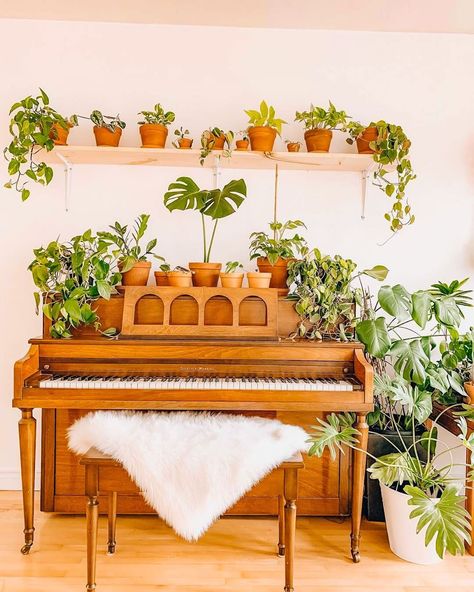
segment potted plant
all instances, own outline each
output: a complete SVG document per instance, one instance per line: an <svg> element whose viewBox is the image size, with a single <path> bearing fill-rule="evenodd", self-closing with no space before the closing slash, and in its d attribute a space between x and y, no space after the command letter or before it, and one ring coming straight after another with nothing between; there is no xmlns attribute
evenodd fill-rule
<svg viewBox="0 0 474 592"><path fill-rule="evenodd" d="M193 282L195 286L217 286L221 264L209 262L219 220L235 213L244 200L248 192L244 179L233 180L226 184L223 189L201 190L190 177L179 177L176 181L170 184L164 196L164 204L170 212L177 210L189 210L199 212L201 218L203 238L203 262L190 262L189 267L193 273ZM212 229L209 242L206 227L206 218L210 218L212 222Z"/></svg>
<svg viewBox="0 0 474 592"><path fill-rule="evenodd" d="M222 150L222 156L230 158L232 151L231 145L235 134L230 130L226 132L218 127L214 127L204 131L201 136L201 141L200 164L203 165L206 157L214 150Z"/></svg>
<svg viewBox="0 0 474 592"><path fill-rule="evenodd" d="M157 286L168 286L169 284L168 274L171 270L171 266L165 262L159 266L159 271L154 272L155 281Z"/></svg>
<svg viewBox="0 0 474 592"><path fill-rule="evenodd" d="M474 327L471 327L468 339L470 342L470 357L469 361L470 365L469 369L466 373L468 380L465 381L464 384L465 389L470 399L470 402L474 402ZM466 357L469 357L469 351L466 347Z"/></svg>
<svg viewBox="0 0 474 592"><path fill-rule="evenodd" d="M328 110L321 107L316 107L311 104L308 111L296 112L295 117L295 121L303 122L305 130L304 136L308 152L328 152L329 150L333 134L333 130L344 129L346 125L348 117L345 111L338 111L330 100Z"/></svg>
<svg viewBox="0 0 474 592"><path fill-rule="evenodd" d="M147 285L151 262L146 259L151 256L164 262L163 258L153 253L157 243L157 239L155 238L149 241L144 248L139 244L147 229L150 216L147 214L142 214L135 220L133 228L129 230L127 225L122 226L119 222L115 222L113 225L109 226L110 231L98 232L98 236L105 244L114 246L113 254L117 258L119 271L122 275L122 285L127 286L143 286Z"/></svg>
<svg viewBox="0 0 474 592"><path fill-rule="evenodd" d="M299 152L301 147L301 143L297 141L287 140L286 139L285 143L287 147L288 152Z"/></svg>
<svg viewBox="0 0 474 592"><path fill-rule="evenodd" d="M169 286L174 287L186 288L193 286L192 279L192 273L189 269L179 266L177 266L172 270L167 273L168 280Z"/></svg>
<svg viewBox="0 0 474 592"><path fill-rule="evenodd" d="M178 137L177 141L173 142L173 147L181 149L192 149L193 139L186 137L190 133L188 129L183 129L183 127L180 127L179 130L177 128L174 132L174 135Z"/></svg>
<svg viewBox="0 0 474 592"><path fill-rule="evenodd" d="M392 199L392 208L385 214L385 218L389 223L392 231L396 232L415 221L406 193L406 186L417 177L412 168L409 152L411 144L402 127L381 120L377 122L371 122L368 126L364 126L357 122L350 122L346 127L350 135L346 142L351 144L356 141L359 152L372 153L376 166L373 174L374 184ZM392 172L397 177L394 181L391 176Z"/></svg>
<svg viewBox="0 0 474 592"><path fill-rule="evenodd" d="M106 146L117 147L119 144L123 129L126 127L126 123L121 120L119 115L111 116L103 115L99 110L93 110L89 117L77 115L78 118L90 120L94 125L93 130L97 146Z"/></svg>
<svg viewBox="0 0 474 592"><path fill-rule="evenodd" d="M264 232L255 232L250 235L250 260L257 259L257 265L260 272L271 273L271 278L270 287L279 289L279 294L287 294L288 263L298 255L306 245L305 239L296 233L290 238L285 238L285 234L289 231L302 227L306 228L305 224L299 220L290 220L284 223L276 221L269 224L270 228L273 232L273 237Z"/></svg>
<svg viewBox="0 0 474 592"><path fill-rule="evenodd" d="M249 288L270 288L270 284L272 277L272 272L260 272L258 269L253 272L247 272L247 279Z"/></svg>
<svg viewBox="0 0 474 592"><path fill-rule="evenodd" d="M241 139L236 140L236 150L239 151L247 151L249 146L249 138L246 130L244 130L237 133L241 136Z"/></svg>
<svg viewBox="0 0 474 592"><path fill-rule="evenodd" d="M23 202L31 195L27 185L30 180L47 186L53 178L53 169L43 162L35 162L35 156L42 148L49 152L54 148L54 141L50 135L55 125L66 128L68 124L65 118L55 111L50 105L49 98L41 88L40 93L36 98L29 96L13 104L10 109L10 118L9 130L12 138L9 144L4 150L4 155L8 163L8 172L10 179L4 186L8 188L13 188L20 193Z"/></svg>
<svg viewBox="0 0 474 592"><path fill-rule="evenodd" d="M272 152L277 133L281 135L282 126L286 121L275 117L275 110L273 106L268 106L264 99L260 105L260 110L244 110L249 118L249 127L247 131L250 140L251 150L255 151Z"/></svg>
<svg viewBox="0 0 474 592"><path fill-rule="evenodd" d="M244 273L238 270L243 270L243 265L237 261L230 261L226 263L224 272L220 273L221 284L223 288L241 288L243 283Z"/></svg>
<svg viewBox="0 0 474 592"><path fill-rule="evenodd" d="M438 446L438 423L442 413L433 419L431 428L420 433L413 431L409 444L402 439L402 447L396 451L377 457L372 457L373 463L368 469L371 479L377 479L381 485L390 549L401 558L417 564L432 564L441 560L447 552L453 555L464 553L465 543L471 541L469 515L464 506L465 497L459 491L459 485L456 478L449 475L454 463L452 451L460 446L469 451L474 450L474 435L469 432L465 416L474 420L474 410L467 405L457 421L460 432L459 446L451 447L445 444ZM310 439L312 445L308 454L319 456L328 448L334 458L336 449L342 450L343 446L357 448L356 438L361 433L353 427L354 419L353 414L330 414L325 420L319 418ZM416 399L421 392L409 390L413 426L416 420L415 413ZM420 458L419 449L427 451L424 459ZM470 486L474 477L471 471L468 481Z"/></svg>
<svg viewBox="0 0 474 592"><path fill-rule="evenodd" d="M67 145L68 136L69 136L70 129L78 125L78 120L77 115L72 115L65 120L65 124L61 122L61 123L54 123L48 136L54 141L54 145L58 145L62 146Z"/></svg>
<svg viewBox="0 0 474 592"><path fill-rule="evenodd" d="M74 237L68 242L51 241L46 248L42 247L34 249L34 258L28 268L39 291L34 293L38 313L41 305L42 312L51 322L50 333L53 338L71 338L73 330L85 325L93 325L96 330L107 336L115 335L117 331L113 328L102 331L100 320L93 304L100 298L109 299L116 291L116 286L122 277L113 264L113 256L109 253L107 244L96 236L92 235L91 230L86 230L83 234Z"/></svg>
<svg viewBox="0 0 474 592"><path fill-rule="evenodd" d="M170 111L165 112L164 108L159 103L154 106L153 111L142 111L138 113L144 118L138 122L143 148L164 148L165 146L168 133L168 127L175 119L175 114Z"/></svg>

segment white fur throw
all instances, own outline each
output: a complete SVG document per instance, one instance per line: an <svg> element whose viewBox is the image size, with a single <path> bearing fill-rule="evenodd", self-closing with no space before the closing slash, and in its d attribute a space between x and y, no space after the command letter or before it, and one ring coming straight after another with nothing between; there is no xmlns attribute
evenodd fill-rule
<svg viewBox="0 0 474 592"><path fill-rule="evenodd" d="M213 522L268 473L296 452L307 450L307 434L302 428L283 424L276 420L236 415L182 412L147 412L97 411L78 420L68 429L69 447L77 453L83 454L93 447L119 461L137 484L146 500L177 533L187 540L194 540L200 537Z"/></svg>

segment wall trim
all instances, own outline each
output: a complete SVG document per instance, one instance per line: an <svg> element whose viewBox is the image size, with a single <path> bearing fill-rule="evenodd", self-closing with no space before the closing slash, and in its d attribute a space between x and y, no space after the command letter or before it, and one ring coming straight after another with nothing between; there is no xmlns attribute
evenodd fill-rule
<svg viewBox="0 0 474 592"><path fill-rule="evenodd" d="M0 468L0 490L21 490L21 474L20 470L4 468ZM35 476L35 489L39 489L40 479L40 471L36 471Z"/></svg>

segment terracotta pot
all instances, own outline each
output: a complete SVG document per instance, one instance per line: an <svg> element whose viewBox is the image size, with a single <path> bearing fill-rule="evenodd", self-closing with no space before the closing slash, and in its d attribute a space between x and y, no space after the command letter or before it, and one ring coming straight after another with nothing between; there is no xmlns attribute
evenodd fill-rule
<svg viewBox="0 0 474 592"><path fill-rule="evenodd" d="M61 126L57 124L53 124L49 134L49 138L51 138L55 145L67 145L67 141L70 129L73 126L69 125L67 129L65 129Z"/></svg>
<svg viewBox="0 0 474 592"><path fill-rule="evenodd" d="M93 130L95 137L97 146L105 146L118 147L122 133L122 129L118 127L112 132L106 128L102 127L94 126Z"/></svg>
<svg viewBox="0 0 474 592"><path fill-rule="evenodd" d="M169 286L168 276L168 272L159 271L155 271L154 273L155 281L157 286Z"/></svg>
<svg viewBox="0 0 474 592"><path fill-rule="evenodd" d="M307 130L304 135L307 149L308 152L329 152L329 150L332 138L332 131L327 129L314 129L310 130Z"/></svg>
<svg viewBox="0 0 474 592"><path fill-rule="evenodd" d="M357 148L359 154L372 154L376 152L369 147L369 143L377 140L378 134L376 126L369 126L362 132L361 136L356 139Z"/></svg>
<svg viewBox="0 0 474 592"><path fill-rule="evenodd" d="M276 129L268 126L257 126L248 128L248 133L250 141L251 150L255 151L272 152L277 133Z"/></svg>
<svg viewBox="0 0 474 592"><path fill-rule="evenodd" d="M214 138L214 143L212 149L213 150L223 150L225 142L225 137L226 136L222 135L217 137L215 135Z"/></svg>
<svg viewBox="0 0 474 592"><path fill-rule="evenodd" d="M288 152L299 152L301 147L299 143L298 142L294 143L291 143L291 142L287 144L287 148Z"/></svg>
<svg viewBox="0 0 474 592"><path fill-rule="evenodd" d="M151 267L151 262L145 261L137 261L134 265L130 270L122 274L122 286L146 286L147 284L150 271ZM119 271L121 267L119 263Z"/></svg>
<svg viewBox="0 0 474 592"><path fill-rule="evenodd" d="M248 272L247 275L248 284L249 288L269 288L271 280L272 275L271 273L253 272Z"/></svg>
<svg viewBox="0 0 474 592"><path fill-rule="evenodd" d="M236 150L240 151L244 151L248 150L249 142L249 140L236 140Z"/></svg>
<svg viewBox="0 0 474 592"><path fill-rule="evenodd" d="M176 287L192 287L192 277L191 273L179 271L172 271L167 274L168 278L169 286Z"/></svg>
<svg viewBox="0 0 474 592"><path fill-rule="evenodd" d="M178 141L179 148L182 149L189 149L191 148L193 143L193 139L189 138L180 138Z"/></svg>
<svg viewBox="0 0 474 592"><path fill-rule="evenodd" d="M234 272L230 273L220 273L221 284L223 288L241 288L243 281L244 277L244 273Z"/></svg>
<svg viewBox="0 0 474 592"><path fill-rule="evenodd" d="M469 402L472 403L474 403L474 383L472 382L465 382L464 385L464 387L468 396L470 400Z"/></svg>
<svg viewBox="0 0 474 592"><path fill-rule="evenodd" d="M142 143L142 148L164 148L165 146L168 133L168 129L166 126L159 124L147 124L140 125L139 129L141 137Z"/></svg>
<svg viewBox="0 0 474 592"><path fill-rule="evenodd" d="M259 257L257 260L257 265L260 272L269 273L271 274L270 288L278 288L279 294L284 295L288 294L289 289L287 285L288 272L287 268L288 264L292 259L287 259L279 258L273 267L267 258Z"/></svg>
<svg viewBox="0 0 474 592"><path fill-rule="evenodd" d="M194 286L205 287L216 287L218 283L220 271L223 264L220 263L190 262L188 266L193 273L192 277Z"/></svg>

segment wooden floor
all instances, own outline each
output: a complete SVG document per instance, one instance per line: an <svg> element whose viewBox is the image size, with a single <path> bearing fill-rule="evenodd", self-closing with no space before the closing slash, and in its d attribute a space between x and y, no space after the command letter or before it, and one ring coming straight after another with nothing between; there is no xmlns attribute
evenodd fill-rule
<svg viewBox="0 0 474 592"><path fill-rule="evenodd" d="M222 519L197 543L187 543L181 540L156 517L118 517L118 545L115 557L105 555L106 521L101 517L98 565L97 592L147 592L163 590L167 592L283 591L283 560L276 556L277 521L273 519ZM450 558L435 566L418 566L399 560L388 548L384 524L364 523L361 564L355 565L349 559L349 522L317 518L298 518L295 592L396 592L432 592L441 591L472 592L474 581L474 557ZM19 492L0 492L0 592L84 592L85 556L84 518L37 513L36 524L36 542L29 557L20 555L22 520Z"/></svg>

